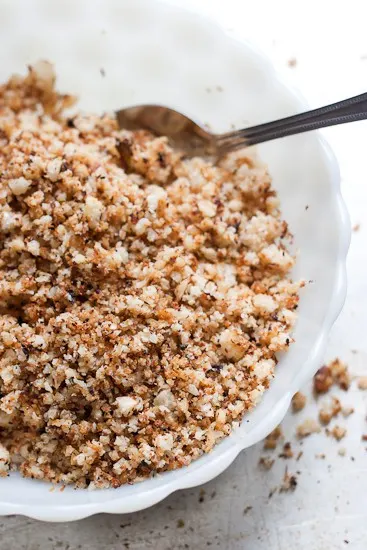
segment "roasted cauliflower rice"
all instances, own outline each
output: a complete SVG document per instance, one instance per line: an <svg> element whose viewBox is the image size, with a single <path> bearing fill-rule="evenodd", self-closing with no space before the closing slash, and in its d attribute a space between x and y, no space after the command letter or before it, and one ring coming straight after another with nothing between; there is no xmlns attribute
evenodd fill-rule
<svg viewBox="0 0 367 550"><path fill-rule="evenodd" d="M27 77L14 76L0 90L0 474L17 468L24 476L83 487L116 487L189 464L237 427L244 414L256 404L274 375L277 353L289 347L300 285L288 277L295 260L286 248L287 224L280 217L277 199L266 168L249 149L229 155L216 165L201 158L187 160L169 146L168 140L143 131L131 132L119 130L113 116L76 115L68 119L63 110L73 104L73 98L55 93L53 68L43 61L29 68Z"/></svg>

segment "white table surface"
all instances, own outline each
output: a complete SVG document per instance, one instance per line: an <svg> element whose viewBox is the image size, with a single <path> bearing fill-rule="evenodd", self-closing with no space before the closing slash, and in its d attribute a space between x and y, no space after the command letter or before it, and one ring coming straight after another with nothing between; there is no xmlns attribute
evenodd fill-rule
<svg viewBox="0 0 367 550"><path fill-rule="evenodd" d="M353 404L357 412L347 420L341 419L340 424L348 427L348 436L339 444L324 435L313 435L301 445L295 441L294 448L304 452L299 462L287 461L291 474L299 470L297 489L292 493L276 494L269 500L269 491L281 483L286 462L280 458L269 472L260 471L256 464L263 453L261 444L243 452L226 472L203 487L177 493L151 509L126 516L102 515L69 524L43 524L21 517L0 518L0 550L96 549L166 550L191 548L197 550L216 548L227 550L335 550L340 549L365 550L367 546L367 443L361 443L361 433L367 433L366 406L367 392L356 391L355 386L347 393L341 395L343 404ZM366 0L307 0L185 0L172 0L215 18L227 29L254 42L267 53L279 70L300 89L313 107L367 91L367 65ZM338 356L348 362L354 375L367 374L367 168L366 163L367 121L324 131L339 159L342 177L342 187L353 224L360 223L360 230L353 233L348 261L349 289L345 307L331 334L326 360ZM295 429L301 418L288 414L284 424L285 437L293 442ZM316 405L311 403L303 414L304 418L317 415ZM339 447L345 447L348 453L343 457L338 454ZM325 461L314 457L317 453L326 453ZM288 64L290 59L297 59L296 66L291 68Z"/></svg>

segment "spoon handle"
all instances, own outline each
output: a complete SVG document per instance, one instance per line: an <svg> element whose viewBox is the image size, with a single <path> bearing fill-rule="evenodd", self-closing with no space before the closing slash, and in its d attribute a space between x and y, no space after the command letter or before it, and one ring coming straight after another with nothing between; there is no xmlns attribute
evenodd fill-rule
<svg viewBox="0 0 367 550"><path fill-rule="evenodd" d="M217 138L217 145L221 154L247 146L287 136L318 129L325 127L361 120L367 119L367 92L360 95L326 106L282 119L248 128L219 135Z"/></svg>

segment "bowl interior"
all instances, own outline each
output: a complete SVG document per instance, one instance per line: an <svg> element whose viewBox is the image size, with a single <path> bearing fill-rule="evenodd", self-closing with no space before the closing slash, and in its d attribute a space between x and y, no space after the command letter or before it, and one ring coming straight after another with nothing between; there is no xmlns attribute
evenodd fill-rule
<svg viewBox="0 0 367 550"><path fill-rule="evenodd" d="M0 23L3 44L0 67L1 82L14 72L24 72L26 64L46 58L55 63L59 90L78 94L80 109L101 112L141 103L160 103L174 107L208 124L217 131L254 124L292 114L305 108L305 104L281 82L268 62L250 46L236 42L213 24L188 12L146 0L118 2L30 2L23 5L25 12L22 18L16 17L16 10L9 7ZM142 483L113 490L95 491L51 490L48 484L25 480L14 474L0 483L0 511L11 513L15 510L33 515L29 507L39 507L41 516L48 519L57 519L57 509L67 519L83 516L92 511L132 511L156 502L173 490L206 481L224 469L240 450L265 436L281 419L293 393L317 367L315 360L322 346L324 333L336 315L340 303L332 305L335 293L343 288L338 267L343 260L343 230L342 211L338 188L338 174L334 159L314 132L268 143L259 147L260 155L268 165L281 200L282 211L294 236L295 248L299 254L293 277L311 281L302 292L294 343L289 353L281 358L274 381L255 411L246 418L234 435L224 441L211 453L185 469L167 474ZM79 505L79 512L70 515L68 510ZM68 27L68 41L64 39L66 23Z"/></svg>

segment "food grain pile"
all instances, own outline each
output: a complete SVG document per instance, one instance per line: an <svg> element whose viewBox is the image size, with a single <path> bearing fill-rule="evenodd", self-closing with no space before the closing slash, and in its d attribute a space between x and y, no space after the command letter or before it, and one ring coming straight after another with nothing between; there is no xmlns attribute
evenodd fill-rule
<svg viewBox="0 0 367 550"><path fill-rule="evenodd" d="M248 150L230 155L217 164L198 158L188 160L169 146L167 139L144 132L120 131L113 117L76 115L69 119L62 111L73 103L73 98L55 93L53 68L44 61L30 68L27 77L13 77L0 88L0 465L3 475L16 468L25 476L84 487L114 487L189 464L237 427L244 413L256 404L274 374L277 352L289 347L300 285L287 277L295 261L286 249L287 225L280 217L277 200L265 167Z"/></svg>

